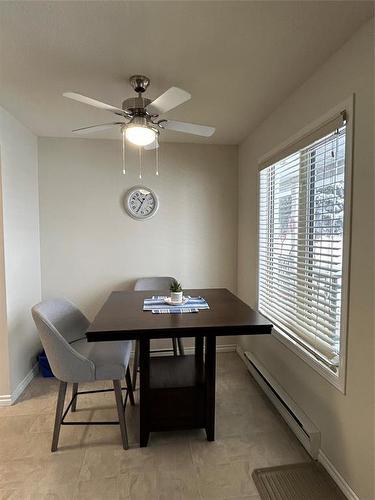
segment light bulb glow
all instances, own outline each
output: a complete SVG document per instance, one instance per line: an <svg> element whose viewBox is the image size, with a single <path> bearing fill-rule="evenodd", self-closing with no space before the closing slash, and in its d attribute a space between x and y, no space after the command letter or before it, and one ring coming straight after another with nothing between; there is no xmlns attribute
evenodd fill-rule
<svg viewBox="0 0 375 500"><path fill-rule="evenodd" d="M148 127L136 125L126 127L125 133L127 141L128 139L132 143L138 146L145 146L151 144L155 140L156 134L154 130Z"/></svg>

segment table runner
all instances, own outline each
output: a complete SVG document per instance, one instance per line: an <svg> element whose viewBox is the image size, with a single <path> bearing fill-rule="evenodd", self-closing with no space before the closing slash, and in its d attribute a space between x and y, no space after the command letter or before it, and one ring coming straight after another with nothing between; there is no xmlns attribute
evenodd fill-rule
<svg viewBox="0 0 375 500"><path fill-rule="evenodd" d="M144 300L143 311L150 311L154 314L173 314L192 313L196 313L200 310L208 310L209 306L205 299L201 297L188 297L189 300L184 304L180 306L171 306L165 303L166 296L154 296Z"/></svg>

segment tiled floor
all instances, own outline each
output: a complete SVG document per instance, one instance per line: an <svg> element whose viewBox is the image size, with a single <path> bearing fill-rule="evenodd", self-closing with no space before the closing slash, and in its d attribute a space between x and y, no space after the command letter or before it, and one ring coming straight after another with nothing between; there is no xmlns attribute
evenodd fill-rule
<svg viewBox="0 0 375 500"><path fill-rule="evenodd" d="M127 451L122 450L118 426L66 426L62 428L59 451L51 455L50 449L57 384L55 380L38 378L33 381L16 405L0 409L0 499L74 499L143 500L259 500L251 475L254 468L309 460L307 454L263 395L235 353L218 354L217 388L216 442L206 442L204 431L152 434L148 448L138 449L138 407L128 407L126 412L131 448ZM91 396L81 396L78 402L77 413L70 416L74 419L116 419L113 393L101 393Z"/></svg>

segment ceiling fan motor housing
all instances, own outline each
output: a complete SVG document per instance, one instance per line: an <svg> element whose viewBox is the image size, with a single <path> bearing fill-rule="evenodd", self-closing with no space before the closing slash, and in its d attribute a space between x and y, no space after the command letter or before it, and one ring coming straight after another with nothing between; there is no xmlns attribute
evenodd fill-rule
<svg viewBox="0 0 375 500"><path fill-rule="evenodd" d="M146 115L145 107L150 103L151 103L151 99L146 98L141 95L137 96L139 97L129 98L124 100L122 104L122 109L133 116L138 115L142 116Z"/></svg>

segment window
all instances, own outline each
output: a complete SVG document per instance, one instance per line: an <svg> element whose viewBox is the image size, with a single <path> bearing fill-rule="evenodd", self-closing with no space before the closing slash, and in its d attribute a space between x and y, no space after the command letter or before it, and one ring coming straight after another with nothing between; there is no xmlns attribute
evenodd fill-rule
<svg viewBox="0 0 375 500"><path fill-rule="evenodd" d="M340 113L311 133L272 157L260 166L259 235L258 300L259 310L272 321L279 332L296 347L337 377L339 373L343 342L342 332L346 313L343 306L344 288L344 263L346 208L346 134L347 128L344 114Z"/></svg>

